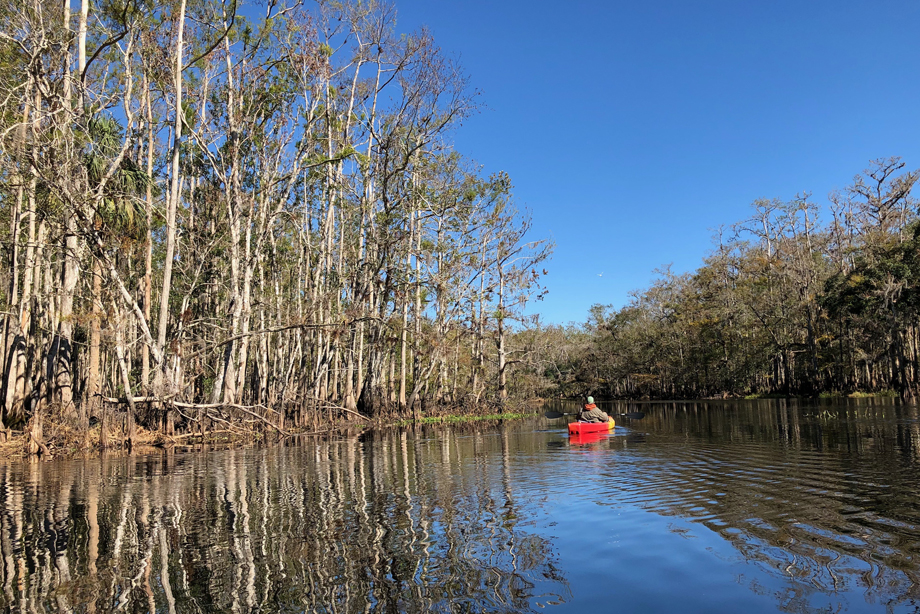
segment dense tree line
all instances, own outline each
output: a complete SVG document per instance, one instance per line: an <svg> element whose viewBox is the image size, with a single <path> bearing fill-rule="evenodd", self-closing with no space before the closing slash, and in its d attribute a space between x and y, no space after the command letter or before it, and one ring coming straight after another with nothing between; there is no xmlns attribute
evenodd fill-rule
<svg viewBox="0 0 920 614"><path fill-rule="evenodd" d="M587 322L581 326L553 327L539 331L550 353L547 362L531 367L530 374L563 395L592 393L614 397L696 398L725 395L792 394L891 390L906 398L915 397L920 386L918 351L920 328L920 224L912 191L920 173L906 170L900 158L876 160L844 190L831 194L828 206L822 209L806 193L789 201L757 200L750 218L718 231L714 248L697 271L678 275L665 268L650 288L636 293L624 308L594 305Z"/></svg>
<svg viewBox="0 0 920 614"><path fill-rule="evenodd" d="M380 2L275 3L246 7L204 0L65 2L17 0L0 7L0 210L2 220L0 402L4 427L26 429L34 451L43 447L45 425L78 433L89 443L90 424L99 419L102 446L116 417L130 443L138 419L170 436L177 428L238 430L253 421L277 430L320 424L334 414L376 416L384 412L418 413L435 405L468 406L507 399L514 341L508 330L539 287L540 264L551 245L528 239L529 218L515 208L507 175L488 176L450 149L449 134L477 109L477 97L457 63L437 47L429 32L398 33L394 7Z"/></svg>

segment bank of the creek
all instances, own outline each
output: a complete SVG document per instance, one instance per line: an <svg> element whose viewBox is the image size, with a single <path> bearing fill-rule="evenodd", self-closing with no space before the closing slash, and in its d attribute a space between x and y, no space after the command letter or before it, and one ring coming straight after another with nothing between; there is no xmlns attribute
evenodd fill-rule
<svg viewBox="0 0 920 614"><path fill-rule="evenodd" d="M548 610L558 612L918 612L920 599L920 416L916 407L885 398L827 402L785 400L629 403L606 406L612 413L644 412L644 419L623 419L613 434L584 442L570 440L563 420L531 419L401 427L240 449L161 450L151 454L0 464L0 609L15 612L523 612Z"/></svg>

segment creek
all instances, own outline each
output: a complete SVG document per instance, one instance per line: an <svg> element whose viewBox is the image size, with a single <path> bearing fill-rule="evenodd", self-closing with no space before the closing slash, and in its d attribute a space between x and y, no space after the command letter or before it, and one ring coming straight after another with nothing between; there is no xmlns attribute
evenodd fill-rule
<svg viewBox="0 0 920 614"><path fill-rule="evenodd" d="M600 612L920 612L920 416L916 407L885 398L829 401L771 400L600 404L611 413L644 412L642 419L623 419L612 434L577 442L568 436L563 419L534 418L504 422L425 425L243 449L169 450L156 454L0 464L0 609L15 612ZM576 406L558 402L542 408L572 412Z"/></svg>

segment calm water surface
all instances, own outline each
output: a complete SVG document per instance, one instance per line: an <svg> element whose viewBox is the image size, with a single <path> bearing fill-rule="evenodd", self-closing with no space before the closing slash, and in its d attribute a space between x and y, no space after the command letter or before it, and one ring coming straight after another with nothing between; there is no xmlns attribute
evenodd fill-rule
<svg viewBox="0 0 920 614"><path fill-rule="evenodd" d="M785 401L623 404L604 408L614 412L645 411L643 420L621 420L613 434L588 441L570 441L562 419L393 430L259 449L171 452L158 455L0 465L0 610L18 612L608 612L920 612L920 417L916 408L882 400L826 404Z"/></svg>

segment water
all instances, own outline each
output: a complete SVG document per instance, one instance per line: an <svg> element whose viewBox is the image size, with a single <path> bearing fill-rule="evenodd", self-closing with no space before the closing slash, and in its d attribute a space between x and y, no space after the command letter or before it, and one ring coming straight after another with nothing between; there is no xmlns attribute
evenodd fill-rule
<svg viewBox="0 0 920 614"><path fill-rule="evenodd" d="M612 435L577 444L568 438L563 420L536 419L506 423L419 427L253 449L167 452L158 455L0 465L0 610L18 612L607 612L920 612L920 417L916 407L883 400L814 405L783 401L623 404L603 408L616 413L645 411L643 420L623 420Z"/></svg>

